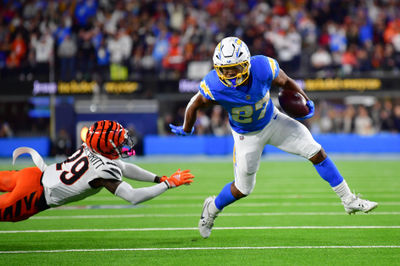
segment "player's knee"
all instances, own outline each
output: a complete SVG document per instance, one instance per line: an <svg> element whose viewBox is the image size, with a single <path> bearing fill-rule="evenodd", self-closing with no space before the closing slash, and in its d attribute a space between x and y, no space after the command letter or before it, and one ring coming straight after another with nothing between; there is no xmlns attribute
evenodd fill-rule
<svg viewBox="0 0 400 266"><path fill-rule="evenodd" d="M255 185L255 179L253 179L254 181L253 180L250 184L249 182L243 183L239 183L235 182L235 187L237 191L237 195L234 195L237 199L243 197L247 196L247 195L251 194L251 193L254 189ZM236 196L240 196L241 197L236 197Z"/></svg>
<svg viewBox="0 0 400 266"><path fill-rule="evenodd" d="M245 197L249 195L254 190L254 186L252 187L248 187L242 188L239 190L243 196L241 197Z"/></svg>
<svg viewBox="0 0 400 266"><path fill-rule="evenodd" d="M325 160L327 157L327 155L323 148L321 148L316 154L309 159L313 164L318 164Z"/></svg>
<svg viewBox="0 0 400 266"><path fill-rule="evenodd" d="M243 194L236 186L234 181L231 186L231 190L232 194L235 198L235 199L239 199L248 196L245 194Z"/></svg>

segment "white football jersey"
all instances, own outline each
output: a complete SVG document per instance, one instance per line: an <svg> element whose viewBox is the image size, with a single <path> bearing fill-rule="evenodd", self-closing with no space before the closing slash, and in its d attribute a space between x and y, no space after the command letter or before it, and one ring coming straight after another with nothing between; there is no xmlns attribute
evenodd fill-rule
<svg viewBox="0 0 400 266"><path fill-rule="evenodd" d="M83 146L63 162L57 163L50 165L43 171L42 184L44 188L45 197L48 205L52 207L61 205L82 199L99 192L102 188L92 188L88 183L96 178L111 179L122 181L122 170L118 160L111 160L98 154L95 154L88 149L84 144Z"/></svg>

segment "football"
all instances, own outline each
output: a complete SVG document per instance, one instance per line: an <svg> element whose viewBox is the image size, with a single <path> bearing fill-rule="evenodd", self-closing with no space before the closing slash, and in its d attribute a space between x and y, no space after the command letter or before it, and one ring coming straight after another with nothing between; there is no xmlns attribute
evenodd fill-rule
<svg viewBox="0 0 400 266"><path fill-rule="evenodd" d="M309 112L309 108L306 104L307 100L299 93L295 91L291 90L281 90L279 93L278 97L279 103L283 111L291 117L296 118L302 117L306 116Z"/></svg>

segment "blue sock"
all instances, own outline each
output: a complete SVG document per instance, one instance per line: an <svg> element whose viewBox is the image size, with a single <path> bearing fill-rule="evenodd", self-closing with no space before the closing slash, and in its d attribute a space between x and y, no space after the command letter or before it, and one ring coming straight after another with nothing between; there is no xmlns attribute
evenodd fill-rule
<svg viewBox="0 0 400 266"><path fill-rule="evenodd" d="M231 189L231 184L234 182L229 182L231 183L226 184L217 197L216 196L215 203L216 207L220 210L221 210L226 206L237 200L232 194Z"/></svg>
<svg viewBox="0 0 400 266"><path fill-rule="evenodd" d="M339 172L337 168L333 162L328 156L325 160L318 164L314 165L314 166L321 177L329 183L331 187L334 187L340 184L343 180L343 178Z"/></svg>

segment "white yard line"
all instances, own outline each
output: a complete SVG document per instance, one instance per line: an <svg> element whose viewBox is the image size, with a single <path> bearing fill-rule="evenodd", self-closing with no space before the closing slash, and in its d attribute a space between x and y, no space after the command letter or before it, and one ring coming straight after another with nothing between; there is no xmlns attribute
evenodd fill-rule
<svg viewBox="0 0 400 266"><path fill-rule="evenodd" d="M189 247L167 248L136 248L102 249L75 249L53 250L27 250L5 251L0 251L0 254L17 254L40 253L49 253L84 252L110 252L133 251L187 251L210 250L263 250L286 249L389 249L400 248L400 245L383 245L379 246L265 246L243 247Z"/></svg>
<svg viewBox="0 0 400 266"><path fill-rule="evenodd" d="M119 232L142 231L189 231L198 230L198 227L177 227L175 228L126 228L104 229L65 229L43 230L4 230L0 231L0 234L8 234L31 233L60 233L83 232ZM260 227L254 226L255 227L248 226L250 227L214 227L213 230L286 230L305 229L309 230L320 229L400 229L400 226L258 226Z"/></svg>
<svg viewBox="0 0 400 266"><path fill-rule="evenodd" d="M337 199L338 197L334 194L323 192L316 193L302 193L298 194L294 193L286 194L276 194L272 193L272 194L267 193L263 195L253 195L249 196L248 200L257 199ZM171 196L163 195L162 197L157 199L153 199L153 201L184 200L203 200L207 197L202 195L195 196L197 195L193 195ZM85 199L85 201L120 201L121 199L110 194L110 196L95 196ZM375 193L368 193L368 195L374 195L378 194L377 197L382 198L396 199L400 199L399 193L392 193L380 192L383 194Z"/></svg>
<svg viewBox="0 0 400 266"><path fill-rule="evenodd" d="M183 214L133 214L111 215L77 215L55 216L34 216L28 219L33 220L45 220L68 219L109 219L132 218L148 218L161 217L165 218L172 217L170 218L181 217L198 217L200 213L187 213ZM240 217L245 216L342 216L347 215L344 211L342 212L294 212L258 213L221 213L220 216ZM357 215L400 215L400 212L374 212L366 214L362 213Z"/></svg>
<svg viewBox="0 0 400 266"><path fill-rule="evenodd" d="M194 203L188 203L166 204L153 204L131 205L126 204L120 205L88 205L66 206L62 206L52 209L55 210L59 210L63 209L67 210L84 209L117 209L149 207L156 208L182 208L187 207L191 208L195 207L201 208L202 204L200 202L196 204ZM232 207L254 207L277 206L342 206L339 200L335 202L275 202L253 203L246 203L248 202L241 203L239 202L232 205ZM379 202L379 206L400 206L400 201L385 201L383 202Z"/></svg>

